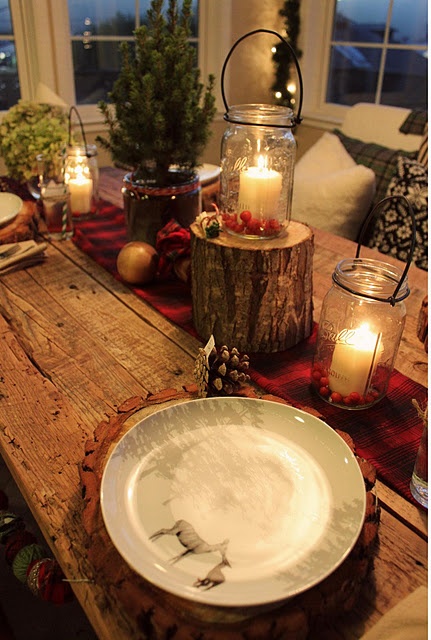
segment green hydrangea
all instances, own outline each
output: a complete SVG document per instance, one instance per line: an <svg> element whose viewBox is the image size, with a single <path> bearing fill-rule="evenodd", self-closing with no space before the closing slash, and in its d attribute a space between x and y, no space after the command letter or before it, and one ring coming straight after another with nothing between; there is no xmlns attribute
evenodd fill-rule
<svg viewBox="0 0 431 640"><path fill-rule="evenodd" d="M43 153L47 160L51 161L58 152L66 148L68 141L68 115L61 107L53 105L20 100L17 104L11 107L0 122L0 153L4 160L9 176L21 182L25 182L35 175L35 164L37 155Z"/></svg>

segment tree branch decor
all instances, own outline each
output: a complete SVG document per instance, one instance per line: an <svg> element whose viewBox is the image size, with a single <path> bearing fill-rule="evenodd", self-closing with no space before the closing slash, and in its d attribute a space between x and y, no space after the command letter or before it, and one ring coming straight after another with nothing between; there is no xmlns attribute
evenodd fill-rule
<svg viewBox="0 0 431 640"><path fill-rule="evenodd" d="M209 74L205 88L200 81L200 72L196 63L196 51L189 39L191 31L191 0L184 0L180 6L178 0L168 0L166 14L163 9L164 0L152 0L145 23L134 31L134 50L126 41L120 45L122 68L109 96L111 105L103 101L98 104L108 129L108 137L100 136L96 139L111 152L114 161L121 166L134 170L137 178L154 178L159 186L167 183L169 166L177 165L180 170L194 171L198 165L198 158L203 151L210 135L210 124L215 114L214 77Z"/></svg>

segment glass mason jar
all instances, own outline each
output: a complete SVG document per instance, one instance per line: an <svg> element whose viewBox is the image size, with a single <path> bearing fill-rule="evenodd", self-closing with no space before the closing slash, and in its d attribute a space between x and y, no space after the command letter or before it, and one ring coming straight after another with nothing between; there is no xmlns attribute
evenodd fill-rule
<svg viewBox="0 0 431 640"><path fill-rule="evenodd" d="M230 106L225 118L229 123L223 137L221 153L220 211L224 229L230 233L252 239L266 239L278 236L290 221L296 145L291 129L294 123L293 112L289 107L260 104Z"/></svg>
<svg viewBox="0 0 431 640"><path fill-rule="evenodd" d="M69 205L73 216L77 217L95 212L97 208L98 196L99 172L97 158L97 149L96 145L85 145L81 146L68 146L65 169L65 180L68 186L69 192Z"/></svg>
<svg viewBox="0 0 431 640"><path fill-rule="evenodd" d="M397 267L372 259L344 259L337 265L333 274L333 285L326 295L322 307L315 355L311 375L313 388L325 401L347 409L361 409L370 407L383 398L387 391L405 322L406 309L403 301L410 294L406 278Z"/></svg>

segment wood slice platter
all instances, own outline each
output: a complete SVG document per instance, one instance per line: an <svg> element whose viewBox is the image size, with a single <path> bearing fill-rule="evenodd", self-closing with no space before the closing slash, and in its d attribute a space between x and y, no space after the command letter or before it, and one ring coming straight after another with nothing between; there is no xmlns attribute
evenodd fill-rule
<svg viewBox="0 0 431 640"><path fill-rule="evenodd" d="M88 559L94 568L96 580L108 595L103 607L112 607L131 639L168 640L265 640L279 638L285 640L304 640L321 625L352 609L363 586L369 580L379 521L379 508L373 490L376 477L375 469L367 461L357 458L363 475L366 488L366 514L361 534L350 554L334 572L316 586L293 598L270 609L251 609L215 607L192 602L167 593L149 583L131 569L116 550L105 528L100 505L100 487L105 464L112 448L124 433L140 420L160 408L198 398L196 385L191 385L183 390L168 389L145 398L138 397L130 398L121 405L116 413L98 425L92 438L86 444L85 457L80 466L80 474L84 497L82 519L88 538ZM285 403L280 398L270 395L259 395L250 387L244 387L239 395ZM355 447L350 436L342 432L338 432L354 453ZM315 416L316 411L308 410ZM306 407L296 407L306 411Z"/></svg>

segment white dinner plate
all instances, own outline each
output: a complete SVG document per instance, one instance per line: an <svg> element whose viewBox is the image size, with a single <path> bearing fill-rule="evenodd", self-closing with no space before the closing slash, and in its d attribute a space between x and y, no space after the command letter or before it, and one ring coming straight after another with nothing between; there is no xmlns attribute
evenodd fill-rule
<svg viewBox="0 0 431 640"><path fill-rule="evenodd" d="M21 198L16 195L12 193L6 192L0 192L0 226L1 226L11 221L16 217L22 206L23 202Z"/></svg>
<svg viewBox="0 0 431 640"><path fill-rule="evenodd" d="M221 606L254 606L280 601L308 589L329 575L346 557L354 545L362 528L365 511L365 489L363 477L353 453L339 435L324 422L304 412L276 402L239 398L207 398L179 404L159 411L142 420L129 430L115 446L106 464L101 485L101 508L107 530L116 548L131 567L149 581L169 592L194 601Z"/></svg>

